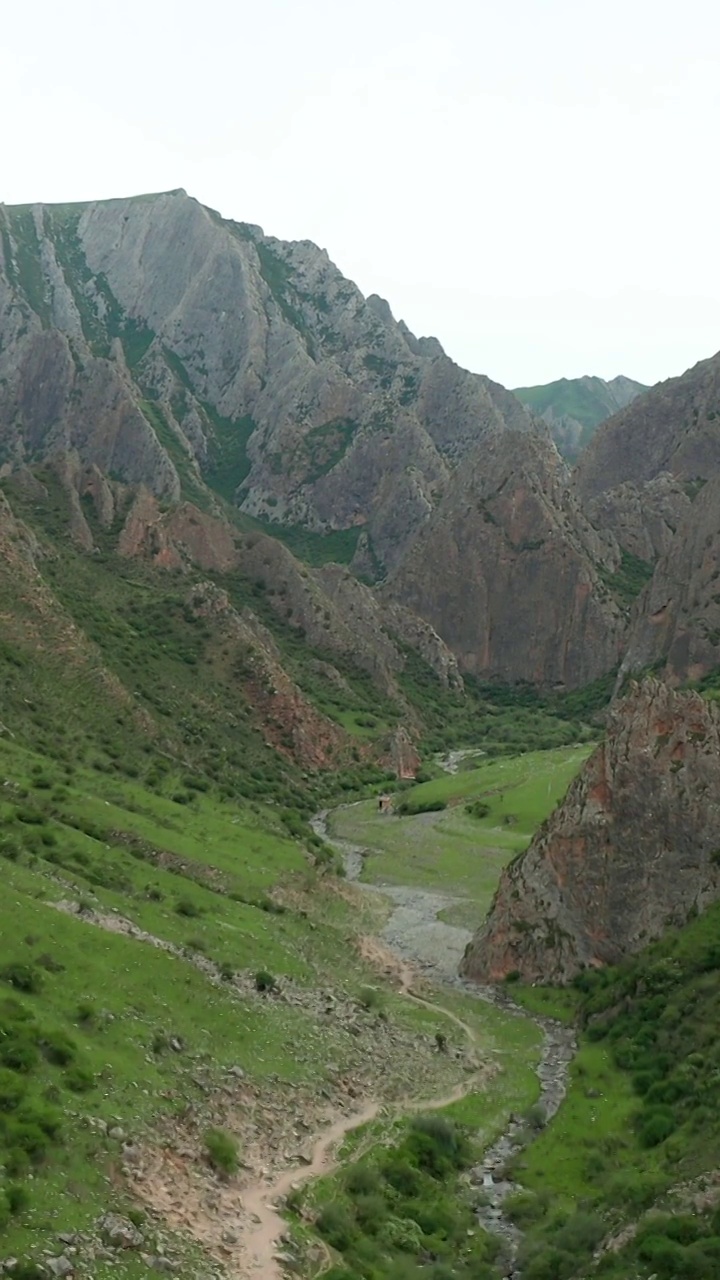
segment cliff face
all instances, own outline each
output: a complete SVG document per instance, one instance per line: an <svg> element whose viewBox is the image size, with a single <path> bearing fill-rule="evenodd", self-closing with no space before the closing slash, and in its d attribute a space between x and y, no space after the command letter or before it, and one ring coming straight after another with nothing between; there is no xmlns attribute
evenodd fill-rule
<svg viewBox="0 0 720 1280"><path fill-rule="evenodd" d="M529 849L506 868L488 916L466 951L461 972L478 981L498 981L515 971L528 981L566 982L583 967L615 963L720 896L720 710L694 693L677 693L653 679L636 686L613 710L605 743L596 750L570 788L565 799L533 839Z"/></svg>
<svg viewBox="0 0 720 1280"><path fill-rule="evenodd" d="M651 563L668 551L677 529L689 511L690 499L683 485L666 471L640 485L628 482L586 501L584 506L587 516L598 529L612 533L620 547L640 560Z"/></svg>
<svg viewBox="0 0 720 1280"><path fill-rule="evenodd" d="M584 684L612 668L618 661L625 619L599 574L612 574L621 559L615 539L594 530L580 509L570 487L566 469L550 440L540 435L522 436L506 433L494 439L456 471L439 506L382 592L426 617L457 657L461 670L481 676L571 686Z"/></svg>
<svg viewBox="0 0 720 1280"><path fill-rule="evenodd" d="M717 521L720 477L720 354L695 366L681 377L659 384L601 426L580 460L574 477L581 504L596 527L612 534L623 549L653 568L652 580L637 600L628 634L622 672L665 666L665 674L673 681L701 677L720 664L720 609Z"/></svg>
<svg viewBox="0 0 720 1280"><path fill-rule="evenodd" d="M716 474L720 469L720 354L698 364L681 376L661 383L644 393L602 425L592 438L578 463L576 478L580 495L587 500L628 482L641 485L666 471L685 484Z"/></svg>
<svg viewBox="0 0 720 1280"><path fill-rule="evenodd" d="M421 649L447 682L458 683L457 663L469 672L548 683L579 684L615 666L625 621L600 580L617 567L619 552L613 535L594 533L569 491L567 475L548 438L511 392L452 363L435 339L416 339L379 297L364 298L315 244L280 242L253 225L230 222L180 192L72 206L0 207L0 468L8 472L50 458L73 506L73 540L89 552L94 547L83 500L104 504L104 527L112 526L117 485L137 493L120 540L121 550L176 569L187 561L224 572L238 560L238 539L226 520L228 500L249 515L316 533L343 531L343 556L364 579L392 579L383 605L344 574L314 574L311 591L298 587L298 570L283 548L243 544L241 558L275 589L279 608L311 638L324 629L331 648L362 653L361 666L386 678L389 693L401 661L388 631Z"/></svg>
<svg viewBox="0 0 720 1280"><path fill-rule="evenodd" d="M665 676L673 682L699 679L720 665L720 478L719 474L704 485L692 503L688 502L685 515L657 564L651 581L638 602L622 667L622 674L665 663Z"/></svg>

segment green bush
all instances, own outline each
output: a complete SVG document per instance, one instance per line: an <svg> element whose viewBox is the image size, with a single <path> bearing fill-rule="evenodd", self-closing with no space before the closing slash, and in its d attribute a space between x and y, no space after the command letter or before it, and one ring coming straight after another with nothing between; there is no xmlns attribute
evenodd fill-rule
<svg viewBox="0 0 720 1280"><path fill-rule="evenodd" d="M673 1133L676 1127L675 1119L672 1111L665 1107L658 1107L642 1111L638 1120L638 1136L642 1147L650 1148L659 1145Z"/></svg>
<svg viewBox="0 0 720 1280"><path fill-rule="evenodd" d="M206 1155L209 1163L216 1171L226 1176L236 1174L239 1161L237 1140L225 1130L213 1127L207 1130L204 1136Z"/></svg>
<svg viewBox="0 0 720 1280"><path fill-rule="evenodd" d="M69 1035L63 1031L44 1032L39 1042L40 1048L47 1061L56 1065L66 1066L73 1062L77 1054L77 1047Z"/></svg>
<svg viewBox="0 0 720 1280"><path fill-rule="evenodd" d="M195 918L199 917L203 914L202 909L194 900L188 897L180 897L177 902L175 908L176 913L187 918Z"/></svg>
<svg viewBox="0 0 720 1280"><path fill-rule="evenodd" d="M35 994L42 990L42 977L34 966L23 962L12 962L5 965L0 971L0 979L20 991Z"/></svg>
<svg viewBox="0 0 720 1280"><path fill-rule="evenodd" d="M357 1232L353 1218L347 1208L340 1204L333 1202L324 1206L317 1220L317 1228L329 1245L341 1252L347 1250L357 1236Z"/></svg>

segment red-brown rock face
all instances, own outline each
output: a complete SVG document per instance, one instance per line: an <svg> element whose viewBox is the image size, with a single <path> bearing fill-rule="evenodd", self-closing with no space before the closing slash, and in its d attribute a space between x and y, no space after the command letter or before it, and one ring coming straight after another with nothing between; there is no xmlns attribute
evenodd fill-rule
<svg viewBox="0 0 720 1280"><path fill-rule="evenodd" d="M487 919L468 947L460 970L472 980L497 981L516 971L527 981L565 982L583 967L613 963L662 934L667 927L684 923L692 911L702 910L720 894L720 709L694 693L678 693L654 680L646 680L615 706L605 742L591 756L560 806L539 831L527 851L506 868Z"/></svg>

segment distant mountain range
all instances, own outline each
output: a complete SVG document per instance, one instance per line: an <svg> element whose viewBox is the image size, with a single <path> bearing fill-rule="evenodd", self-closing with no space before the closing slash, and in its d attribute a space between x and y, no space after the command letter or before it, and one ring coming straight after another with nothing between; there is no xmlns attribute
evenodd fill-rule
<svg viewBox="0 0 720 1280"><path fill-rule="evenodd" d="M648 387L643 384L621 375L607 381L599 377L587 376L574 379L563 378L547 384L513 389L514 393L525 406L548 423L557 447L567 460L575 461L600 423L629 404Z"/></svg>

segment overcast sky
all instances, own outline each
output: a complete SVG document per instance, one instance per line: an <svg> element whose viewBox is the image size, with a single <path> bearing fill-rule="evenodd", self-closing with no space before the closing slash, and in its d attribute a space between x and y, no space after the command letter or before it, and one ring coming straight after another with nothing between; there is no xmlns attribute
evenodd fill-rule
<svg viewBox="0 0 720 1280"><path fill-rule="evenodd" d="M610 377L621 372L648 383L674 375L720 348L720 296L718 130L720 119L720 7L715 0L334 0L127 0L111 7L92 0L37 0L4 11L0 52L0 200L8 202L85 200L181 187L224 215L261 224L270 235L316 240L365 293L380 292L415 332L436 334L457 361L512 386L589 373Z"/></svg>

